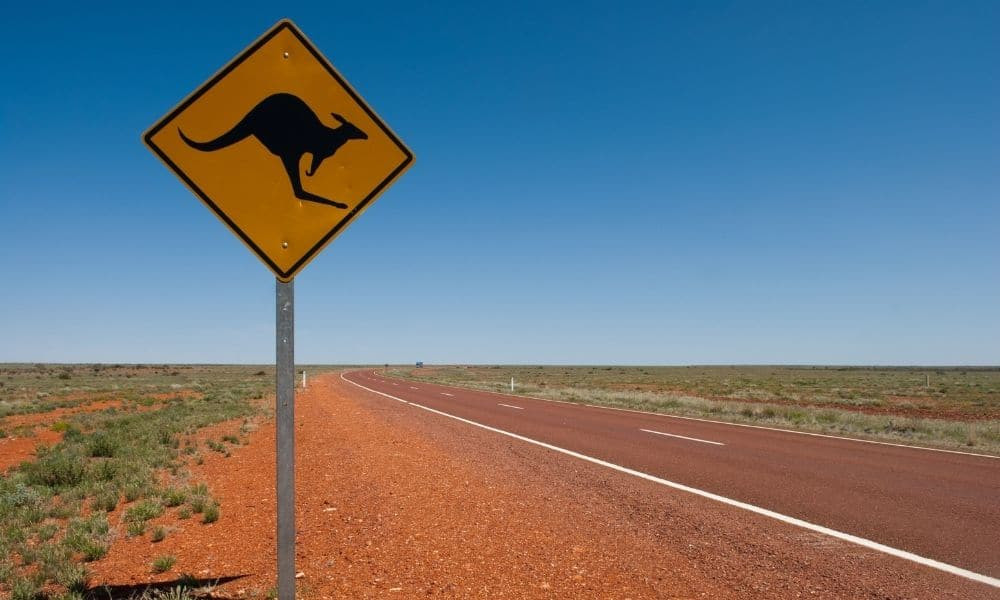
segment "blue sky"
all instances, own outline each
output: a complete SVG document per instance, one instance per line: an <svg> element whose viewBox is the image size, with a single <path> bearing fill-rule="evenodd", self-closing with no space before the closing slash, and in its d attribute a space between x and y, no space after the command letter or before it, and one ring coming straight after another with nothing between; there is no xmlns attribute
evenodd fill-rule
<svg viewBox="0 0 1000 600"><path fill-rule="evenodd" d="M274 284L271 274L139 141L144 130L282 16L292 18L414 151L417 165L296 278L297 358L300 362L376 362L699 364L709 363L1000 364L1000 35L1000 4L993 2L764 3L746 2L624 3L381 3L204 3L16 3L5 8L3 93L0 97L0 259L6 275L0 296L0 361L135 362L273 362Z"/></svg>

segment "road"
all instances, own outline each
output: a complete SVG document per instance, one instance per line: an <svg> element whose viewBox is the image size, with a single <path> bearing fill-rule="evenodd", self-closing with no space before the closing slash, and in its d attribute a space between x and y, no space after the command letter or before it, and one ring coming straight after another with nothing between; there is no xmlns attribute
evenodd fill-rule
<svg viewBox="0 0 1000 600"><path fill-rule="evenodd" d="M882 551L902 551L898 556L1000 589L1000 459L988 457L865 442L579 405L388 378L371 369L346 373L344 379L372 391L519 436L671 484L676 489L694 492L794 524L800 520L820 531Z"/></svg>

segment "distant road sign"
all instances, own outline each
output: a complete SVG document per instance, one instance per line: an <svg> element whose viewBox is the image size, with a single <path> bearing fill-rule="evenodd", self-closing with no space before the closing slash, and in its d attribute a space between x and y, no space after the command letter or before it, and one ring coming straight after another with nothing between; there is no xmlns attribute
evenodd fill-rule
<svg viewBox="0 0 1000 600"><path fill-rule="evenodd" d="M291 21L281 20L144 134L145 143L282 281L289 281L414 162L410 151Z"/></svg>

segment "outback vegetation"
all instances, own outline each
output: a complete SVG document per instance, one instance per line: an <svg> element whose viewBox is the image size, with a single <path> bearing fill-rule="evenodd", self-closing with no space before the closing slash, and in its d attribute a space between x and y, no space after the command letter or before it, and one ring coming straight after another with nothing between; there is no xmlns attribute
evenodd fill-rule
<svg viewBox="0 0 1000 600"><path fill-rule="evenodd" d="M416 380L509 393L511 376L515 381L515 393L549 399L856 437L882 441L923 444L959 450L1000 454L1000 368L815 367L769 366L614 367L610 366L431 366L423 368L391 368L388 374Z"/></svg>
<svg viewBox="0 0 1000 600"><path fill-rule="evenodd" d="M90 589L88 563L102 559L117 538L145 536L154 544L170 536L170 528L153 522L168 513L207 524L220 519L221 508L205 482L194 481L186 467L199 462L203 453L217 448L228 456L228 448L242 442L236 435L210 441L209 448L201 448L194 434L201 428L225 421L243 419L245 425L263 412L260 401L273 387L273 370L249 367L59 365L0 365L0 461L12 442L35 441L31 456L17 464L0 464L0 595L16 600L38 600L48 598L82 598L97 592ZM194 585L136 593L137 598L186 598L195 593ZM151 565L152 572L168 571L175 566L169 555Z"/></svg>

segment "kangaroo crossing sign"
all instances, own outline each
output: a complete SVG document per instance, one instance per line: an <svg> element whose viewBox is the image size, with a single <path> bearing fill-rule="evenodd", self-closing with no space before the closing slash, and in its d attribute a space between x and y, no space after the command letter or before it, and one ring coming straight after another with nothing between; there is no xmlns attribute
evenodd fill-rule
<svg viewBox="0 0 1000 600"><path fill-rule="evenodd" d="M290 281L302 268L357 217L414 162L411 152L292 22L283 19L143 134L146 145L283 281Z"/></svg>

